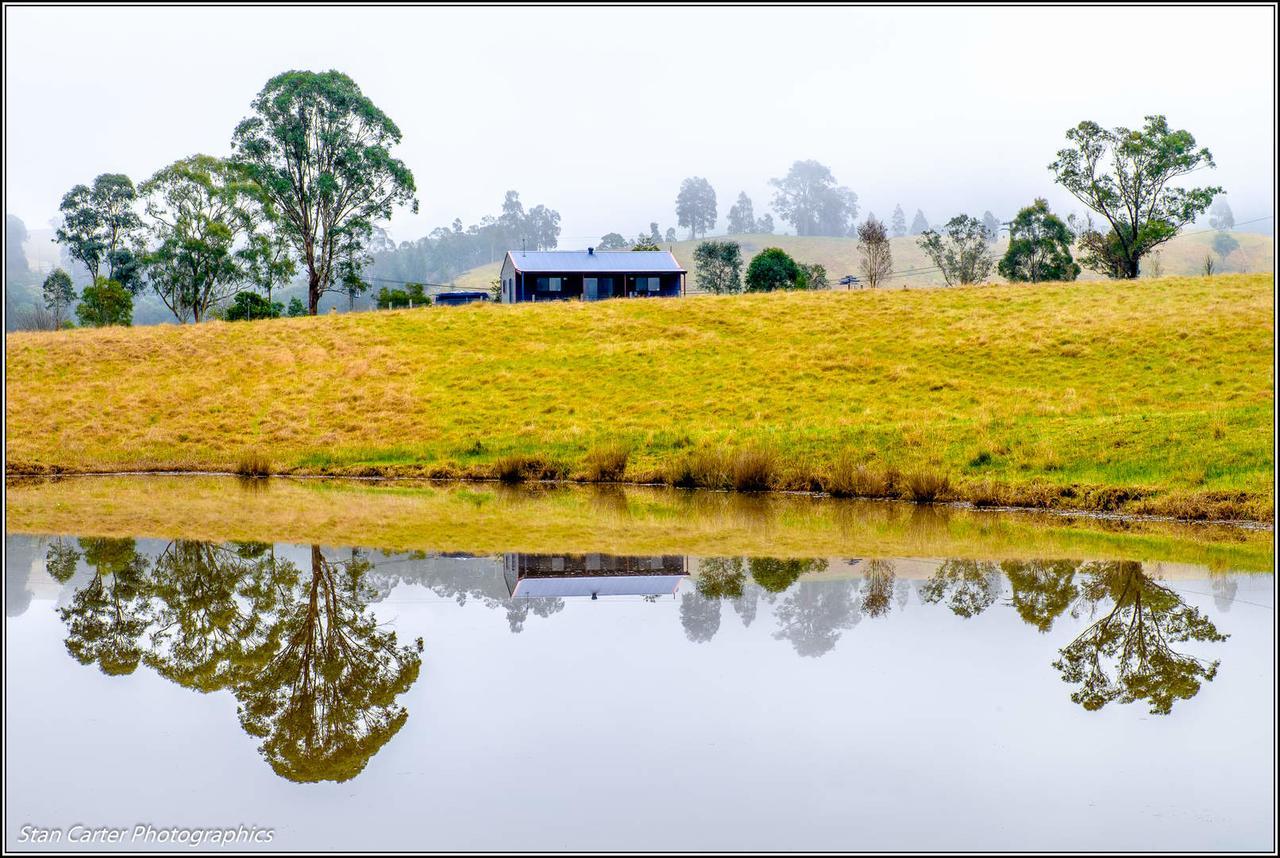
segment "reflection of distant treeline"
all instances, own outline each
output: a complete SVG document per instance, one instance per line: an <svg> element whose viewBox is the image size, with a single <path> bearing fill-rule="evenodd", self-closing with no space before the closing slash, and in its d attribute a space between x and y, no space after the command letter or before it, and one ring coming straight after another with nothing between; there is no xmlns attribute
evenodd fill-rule
<svg viewBox="0 0 1280 858"><path fill-rule="evenodd" d="M130 539L56 539L48 544L44 559L49 576L74 589L59 612L66 627L66 649L76 660L111 675L127 675L144 666L181 685L203 692L228 690L237 698L243 729L261 739L261 752L279 775L298 781L345 780L355 776L404 723L409 713L396 701L417 679L422 645L400 646L394 632L379 626L369 607L401 584L419 585L462 606L470 600L504 612L511 632L519 633L530 616L549 617L563 610L564 599L509 597L501 558L408 554L383 556L376 562L359 550L341 561L312 546L307 563L295 563L265 544L174 541L149 556ZM1004 600L1025 623L1044 633L1065 615L1088 623L1060 652L1053 665L1074 689L1070 698L1091 711L1112 702L1145 701L1154 713L1169 713L1177 700L1192 698L1216 674L1218 663L1178 652L1177 643L1223 641L1214 624L1173 590L1148 576L1140 563L1063 561L995 562L947 560L914 588L920 604L942 606L968 621ZM768 605L777 625L772 635L806 657L824 656L855 624L907 609L912 589L888 559L854 561L861 577L833 579L811 575L828 569L824 560L722 557L697 561L698 574L678 594L680 623L688 640L697 644L716 638L726 604L746 627L755 623L761 603Z"/></svg>

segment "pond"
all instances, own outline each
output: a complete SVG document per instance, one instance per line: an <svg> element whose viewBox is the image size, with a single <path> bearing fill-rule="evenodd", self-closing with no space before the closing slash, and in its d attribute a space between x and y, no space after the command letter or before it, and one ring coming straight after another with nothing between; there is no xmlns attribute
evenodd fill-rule
<svg viewBox="0 0 1280 858"><path fill-rule="evenodd" d="M495 487L267 486L152 480L10 484L5 556L8 848L67 848L71 839L119 829L119 848L165 848L203 836L202 848L224 848L206 830L230 831L243 849L742 850L813 849L1271 849L1274 820L1274 579L1268 563L1271 535L1164 527L1019 519L1015 514L936 510L925 520L895 505L838 505L794 499L777 508L689 496L506 491ZM298 539L325 530L349 536L350 518L377 513L411 522L363 526L369 541ZM292 520L255 512L255 504L294 503ZM522 533L477 525L494 507ZM668 543L650 542L649 521L667 522ZM438 518L464 501L472 520ZM806 534L821 552L795 550ZM762 552L769 539L793 551ZM466 551L446 531L476 543Z"/></svg>

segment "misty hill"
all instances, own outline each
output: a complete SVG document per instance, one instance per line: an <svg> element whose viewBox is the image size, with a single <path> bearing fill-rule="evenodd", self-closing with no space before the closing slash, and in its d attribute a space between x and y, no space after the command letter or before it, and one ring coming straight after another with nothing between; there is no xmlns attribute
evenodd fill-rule
<svg viewBox="0 0 1280 858"><path fill-rule="evenodd" d="M714 236L714 240L734 240L741 245L744 258L744 271L751 258L766 247L779 247L804 264L823 264L833 285L845 274L858 274L858 257L856 239L849 237L808 237L752 234L736 236ZM1159 265L1164 276L1192 276L1202 274L1205 255L1213 253L1212 244L1217 232L1206 230L1184 233L1166 244L1158 250ZM942 277L918 246L916 236L891 239L896 274L888 283L889 287L945 286ZM1219 273L1269 273L1273 271L1273 237L1268 235L1232 230L1231 235L1239 245L1224 261L1214 254L1214 261ZM458 276L454 282L459 287L484 289L497 277L501 262L477 267ZM694 251L700 242L686 240L667 246L690 273L689 288L696 289L696 271ZM1007 247L1007 239L1001 238L992 249L997 260ZM1085 270L1080 280L1102 280L1104 276ZM993 270L992 282L1005 282ZM1152 262L1146 261L1143 269L1152 271Z"/></svg>

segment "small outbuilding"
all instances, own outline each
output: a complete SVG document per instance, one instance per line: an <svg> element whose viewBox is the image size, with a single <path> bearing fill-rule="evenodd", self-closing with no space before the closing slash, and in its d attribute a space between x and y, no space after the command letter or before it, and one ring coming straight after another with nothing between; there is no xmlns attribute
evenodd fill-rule
<svg viewBox="0 0 1280 858"><path fill-rule="evenodd" d="M500 274L503 303L557 300L597 300L626 297L677 297L684 294L687 273L669 251L596 251L593 247L582 251L509 251L505 256Z"/></svg>
<svg viewBox="0 0 1280 858"><path fill-rule="evenodd" d="M447 291L437 294L433 299L434 303L438 305L452 306L489 301L490 297L488 293L483 291Z"/></svg>

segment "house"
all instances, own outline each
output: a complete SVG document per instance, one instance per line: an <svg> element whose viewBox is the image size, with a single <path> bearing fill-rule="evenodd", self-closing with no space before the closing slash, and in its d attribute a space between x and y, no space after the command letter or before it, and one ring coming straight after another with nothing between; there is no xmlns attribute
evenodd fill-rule
<svg viewBox="0 0 1280 858"><path fill-rule="evenodd" d="M684 294L686 272L669 251L598 251L588 248L584 251L507 251L501 270L501 289L504 303L555 300L599 300L618 297L675 297Z"/></svg>
<svg viewBox="0 0 1280 858"><path fill-rule="evenodd" d="M489 301L490 297L488 293L483 291L447 291L434 295L433 302L437 305L453 306Z"/></svg>
<svg viewBox="0 0 1280 858"><path fill-rule="evenodd" d="M654 596L674 594L687 575L687 564L684 556L616 556L601 554L569 555L553 555L509 553L504 556L504 576L510 595L514 598L589 597L628 595Z"/></svg>

